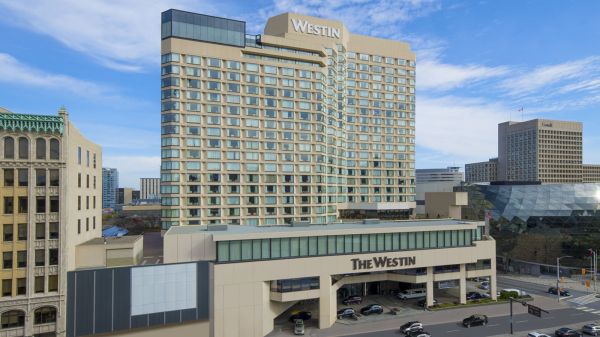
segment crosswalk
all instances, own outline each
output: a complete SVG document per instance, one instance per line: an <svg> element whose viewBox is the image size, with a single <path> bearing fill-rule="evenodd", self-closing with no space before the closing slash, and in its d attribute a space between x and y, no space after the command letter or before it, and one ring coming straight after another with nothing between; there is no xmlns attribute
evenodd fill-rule
<svg viewBox="0 0 600 337"><path fill-rule="evenodd" d="M600 298L595 295L597 294L590 294L578 297L569 299L566 301L582 306L592 303L600 301Z"/></svg>

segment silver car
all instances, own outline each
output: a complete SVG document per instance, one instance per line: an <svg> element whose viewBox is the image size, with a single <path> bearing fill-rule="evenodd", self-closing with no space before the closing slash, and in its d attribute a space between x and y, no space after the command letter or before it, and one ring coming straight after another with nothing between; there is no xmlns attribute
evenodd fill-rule
<svg viewBox="0 0 600 337"><path fill-rule="evenodd" d="M600 325L595 323L591 323L583 326L582 332L591 335L596 336L600 335Z"/></svg>
<svg viewBox="0 0 600 337"><path fill-rule="evenodd" d="M294 322L294 335L303 335L305 334L304 321L301 319L296 319Z"/></svg>

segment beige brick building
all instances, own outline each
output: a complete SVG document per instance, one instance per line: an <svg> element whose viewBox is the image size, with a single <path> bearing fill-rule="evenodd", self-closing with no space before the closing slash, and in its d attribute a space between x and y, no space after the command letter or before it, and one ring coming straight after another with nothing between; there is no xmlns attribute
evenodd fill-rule
<svg viewBox="0 0 600 337"><path fill-rule="evenodd" d="M4 110L0 110L0 188L2 231L0 246L3 258L0 274L2 289L0 300L1 336L64 336L66 311L66 272L75 268L75 246L101 235L101 163L101 150L99 146L84 138L69 120L66 110L60 109L58 116L14 114Z"/></svg>
<svg viewBox="0 0 600 337"><path fill-rule="evenodd" d="M498 168L497 166L498 162L498 158L493 158L485 162L471 163L465 165L465 182L470 183L476 183L498 181L497 176Z"/></svg>
<svg viewBox="0 0 600 337"><path fill-rule="evenodd" d="M169 10L162 15L162 165L161 170L162 224L165 229L173 225L220 223L257 225L289 223L293 221L332 222L340 216L352 216L357 212L375 215L383 212L406 218L415 206L414 150L415 132L415 56L407 43L351 34L342 22L288 13L269 18L263 35L247 35L244 22L173 10Z"/></svg>

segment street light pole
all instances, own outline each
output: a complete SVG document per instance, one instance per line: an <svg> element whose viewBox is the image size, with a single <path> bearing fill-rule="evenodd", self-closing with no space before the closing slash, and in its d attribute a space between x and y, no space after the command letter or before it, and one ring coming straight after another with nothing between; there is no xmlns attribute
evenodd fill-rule
<svg viewBox="0 0 600 337"><path fill-rule="evenodd" d="M562 257L557 257L557 278L556 285L557 283L556 289L558 298L558 302L560 302L560 289L559 285L560 279L560 259L572 257L573 256L560 256Z"/></svg>

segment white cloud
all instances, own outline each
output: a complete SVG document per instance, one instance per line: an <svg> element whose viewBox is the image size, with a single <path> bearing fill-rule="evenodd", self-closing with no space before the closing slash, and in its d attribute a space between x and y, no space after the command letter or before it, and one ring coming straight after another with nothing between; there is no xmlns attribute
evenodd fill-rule
<svg viewBox="0 0 600 337"><path fill-rule="evenodd" d="M417 85L418 89L433 90L447 90L462 86L470 85L487 79L496 78L506 75L508 72L508 67L490 67L479 65L455 65L442 63L436 60L427 60L418 62L417 75Z"/></svg>
<svg viewBox="0 0 600 337"><path fill-rule="evenodd" d="M416 107L416 123L417 137L416 141L418 145L450 157L450 161L481 161L494 156L497 151L497 124L506 120L508 108L500 104L487 102L483 100L454 96L432 97L421 95L418 100Z"/></svg>
<svg viewBox="0 0 600 337"><path fill-rule="evenodd" d="M413 20L431 13L441 8L440 2L436 0L333 0L326 1L309 0L274 0L272 5L260 10L260 17L264 20L271 16L286 12L293 12L338 20L343 22L352 33L365 34L373 34L384 37L397 33L397 29L391 29L390 25L395 25Z"/></svg>
<svg viewBox="0 0 600 337"><path fill-rule="evenodd" d="M150 65L154 67L159 61L160 37L160 12L170 8L188 9L195 8L205 13L215 13L214 7L207 1L189 0L112 0L108 1L100 0L36 0L22 1L0 0L0 8L2 8L2 18L14 24L41 34L48 35L70 48L94 58L102 65L120 71L140 71Z"/></svg>
<svg viewBox="0 0 600 337"><path fill-rule="evenodd" d="M110 88L91 82L82 80L66 75L49 73L29 66L20 62L9 54L0 53L0 81L12 84L19 84L37 87L64 91L68 91L88 97L102 97L110 94Z"/></svg>
<svg viewBox="0 0 600 337"><path fill-rule="evenodd" d="M520 75L513 77L507 79L500 84L501 88L506 90L509 94L517 96L525 96L534 92L555 84L560 84L570 80L581 79L587 79L591 75L600 71L600 57L593 56L582 59L553 65L540 66L530 71L525 71Z"/></svg>
<svg viewBox="0 0 600 337"><path fill-rule="evenodd" d="M113 155L103 154L103 167L117 168L119 172L119 183L120 187L130 187L139 188L139 178L144 177L159 177L160 169L160 164L161 158L158 156L137 156Z"/></svg>

